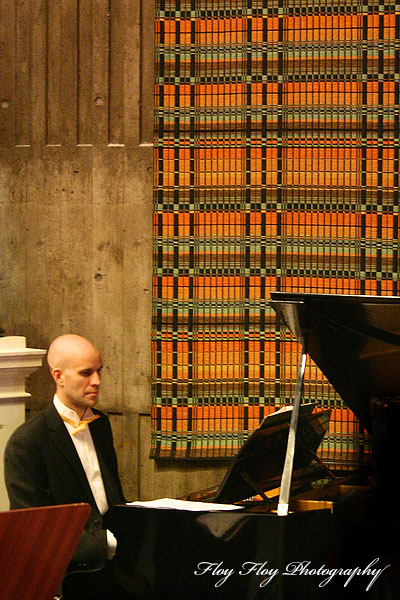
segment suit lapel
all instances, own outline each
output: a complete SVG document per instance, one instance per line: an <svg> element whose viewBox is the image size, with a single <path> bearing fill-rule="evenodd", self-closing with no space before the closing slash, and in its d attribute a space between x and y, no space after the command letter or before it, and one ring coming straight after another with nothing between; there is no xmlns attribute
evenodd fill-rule
<svg viewBox="0 0 400 600"><path fill-rule="evenodd" d="M89 427L96 451L102 476L104 486L109 506L115 503L113 491L115 486L114 480L107 465L108 465L107 457L105 456L106 450L103 437L104 435L104 430L102 422L102 418L91 423Z"/></svg>

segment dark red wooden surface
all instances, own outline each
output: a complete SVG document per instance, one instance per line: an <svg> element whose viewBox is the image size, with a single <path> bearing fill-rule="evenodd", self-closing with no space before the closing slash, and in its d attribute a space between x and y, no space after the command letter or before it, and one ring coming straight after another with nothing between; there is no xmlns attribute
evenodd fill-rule
<svg viewBox="0 0 400 600"><path fill-rule="evenodd" d="M0 512L0 600L50 600L56 594L90 513L90 506L86 504L72 504L57 506L32 508Z"/></svg>

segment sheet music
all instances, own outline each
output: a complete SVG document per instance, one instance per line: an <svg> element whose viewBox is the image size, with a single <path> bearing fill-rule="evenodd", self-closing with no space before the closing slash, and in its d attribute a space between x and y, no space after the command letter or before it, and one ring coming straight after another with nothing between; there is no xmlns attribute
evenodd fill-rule
<svg viewBox="0 0 400 600"><path fill-rule="evenodd" d="M136 501L127 503L127 506L132 506L144 508L181 510L202 512L206 511L208 512L217 511L229 511L242 509L243 507L235 505L214 503L198 502L180 500L168 498L159 499L150 501Z"/></svg>

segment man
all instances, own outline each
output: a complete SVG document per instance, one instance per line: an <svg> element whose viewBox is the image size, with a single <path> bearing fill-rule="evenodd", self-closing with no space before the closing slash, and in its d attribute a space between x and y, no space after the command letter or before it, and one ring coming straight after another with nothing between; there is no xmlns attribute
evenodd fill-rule
<svg viewBox="0 0 400 600"><path fill-rule="evenodd" d="M89 340L74 334L58 336L51 344L48 353L48 364L56 386L56 393L52 403L46 409L23 424L12 434L5 451L5 478L11 509L39 506L86 502L91 505L92 511L68 570L71 574L65 577L63 584L63 600L108 600L129 598L115 580L110 560L115 552L116 541L111 532L102 529L102 517L112 505L125 502L118 475L117 460L113 444L111 428L107 416L94 408L97 402L101 380L102 361L100 353Z"/></svg>

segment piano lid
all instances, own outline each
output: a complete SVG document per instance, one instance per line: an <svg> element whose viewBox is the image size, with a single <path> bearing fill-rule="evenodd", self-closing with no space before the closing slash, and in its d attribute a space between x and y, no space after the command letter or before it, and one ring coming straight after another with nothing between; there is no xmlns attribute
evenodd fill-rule
<svg viewBox="0 0 400 600"><path fill-rule="evenodd" d="M307 352L325 375L345 402L353 411L365 428L371 433L370 398L387 398L400 396L400 297L357 296L328 294L308 294L272 292L270 304L296 337L301 340L305 332L308 336Z"/></svg>
<svg viewBox="0 0 400 600"><path fill-rule="evenodd" d="M236 455L225 475L216 495L213 499L215 502L232 503L246 499L279 486L284 464L292 407L287 407L265 417L257 429L253 431ZM300 472L310 466L315 458L315 454L328 428L331 410L319 410L313 413L316 403L300 405L296 444L296 451L294 461L294 470Z"/></svg>

